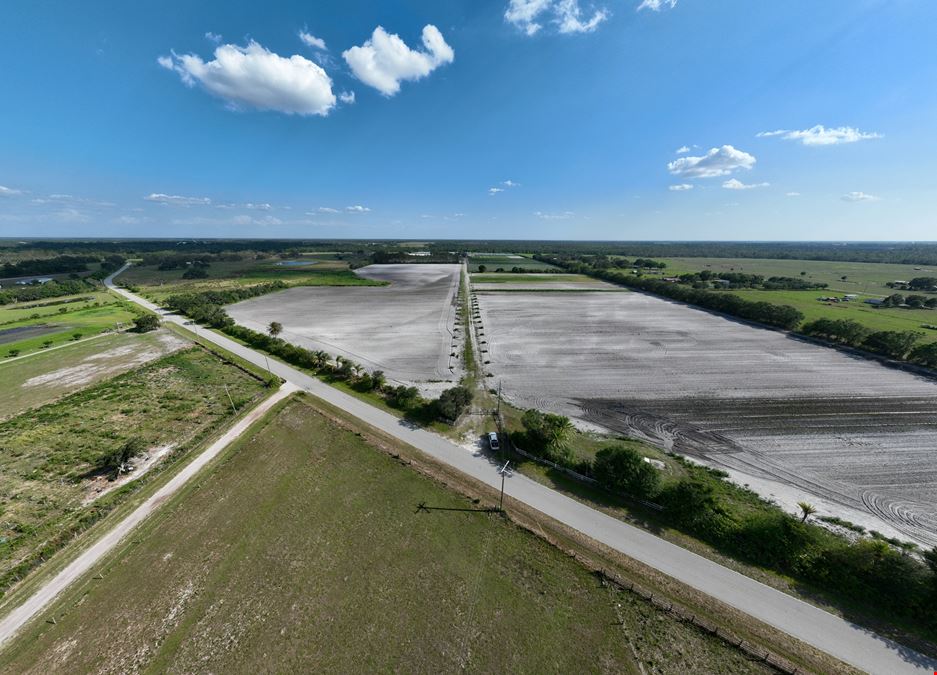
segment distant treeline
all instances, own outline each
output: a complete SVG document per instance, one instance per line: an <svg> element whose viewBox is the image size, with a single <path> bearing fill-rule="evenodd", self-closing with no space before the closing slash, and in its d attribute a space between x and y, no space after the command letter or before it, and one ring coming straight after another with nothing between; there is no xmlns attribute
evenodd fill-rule
<svg viewBox="0 0 937 675"><path fill-rule="evenodd" d="M436 240L431 242L403 240L368 240L340 239L266 240L244 239L128 240L40 240L19 242L7 248L12 251L34 250L66 253L97 252L113 252L132 255L160 252L217 253L245 251L274 252L295 251L343 251L366 257L378 251L413 251L416 243L424 250L453 252L528 253L572 255L596 255L655 258L666 257L706 257L813 260L931 265L937 265L937 243L827 242L795 242L773 243L739 242L634 242L586 241L473 240Z"/></svg>
<svg viewBox="0 0 937 675"><path fill-rule="evenodd" d="M800 328L800 332L831 342L858 348L894 359L907 361L931 368L937 368L937 343L918 344L924 333L919 331L872 331L856 321L848 319L834 319L822 318L806 323Z"/></svg>
<svg viewBox="0 0 937 675"><path fill-rule="evenodd" d="M720 273L708 270L695 273L680 274L678 278L681 283L689 284L697 288L712 288L714 283L718 283L720 287L732 289L751 288L769 290L810 290L827 288L828 284L794 277L776 276L766 278L762 275L731 272Z"/></svg>
<svg viewBox="0 0 937 675"><path fill-rule="evenodd" d="M33 284L22 286L16 286L0 289L0 305L5 305L17 302L28 302L48 298L58 297L89 292L98 287L94 283L85 279L65 279L58 281L53 281L43 284Z"/></svg>
<svg viewBox="0 0 937 675"><path fill-rule="evenodd" d="M124 262L124 257L117 255L108 255L103 257L99 255L61 255L53 257L22 260L17 262L7 262L0 267L0 278L35 276L87 272L89 264L100 263L110 270L118 269Z"/></svg>

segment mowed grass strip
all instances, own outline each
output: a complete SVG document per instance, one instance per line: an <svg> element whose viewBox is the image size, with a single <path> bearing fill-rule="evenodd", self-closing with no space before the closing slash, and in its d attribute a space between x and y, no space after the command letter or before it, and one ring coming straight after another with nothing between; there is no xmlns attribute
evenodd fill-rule
<svg viewBox="0 0 937 675"><path fill-rule="evenodd" d="M479 507L368 445L362 437L329 421L301 397L288 402L267 424L236 444L222 462L142 527L130 544L99 570L104 578L87 578L64 596L0 655L2 672L206 671L217 672L617 672L765 672L727 645L671 618L633 595L603 585L570 557L495 514L473 511ZM419 511L418 504L452 510Z"/></svg>
<svg viewBox="0 0 937 675"><path fill-rule="evenodd" d="M166 457L147 476L180 457L233 416L231 402L241 409L264 390L262 381L196 347L161 358L139 368L0 423L0 593L5 592L75 535L101 518L141 484L138 479L94 500L96 488L106 487L107 482L96 470L100 458L135 438L147 449L168 448Z"/></svg>

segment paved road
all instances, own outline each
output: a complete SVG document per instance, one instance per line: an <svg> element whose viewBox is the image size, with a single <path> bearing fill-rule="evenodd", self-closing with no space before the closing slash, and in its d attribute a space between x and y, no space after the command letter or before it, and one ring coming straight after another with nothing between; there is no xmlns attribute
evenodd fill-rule
<svg viewBox="0 0 937 675"><path fill-rule="evenodd" d="M49 604L67 587L88 572L134 528L194 476L209 462L276 403L298 389L294 384L287 383L243 417L220 438L207 448L162 487L56 575L23 603L0 620L0 647L6 642L28 621Z"/></svg>
<svg viewBox="0 0 937 675"><path fill-rule="evenodd" d="M851 623L589 507L519 474L510 477L506 491L510 496L591 537L678 580L865 671L886 674L937 672L937 662ZM501 480L496 467L483 455L475 454L431 432L413 428L394 416L342 392L287 365L271 360L270 368L277 375L369 424L411 445L458 470L495 488L500 488ZM261 367L265 366L264 355L220 335L203 329L201 336ZM128 299L162 314L163 320L183 325L186 319L161 310L139 296L113 286L112 280L121 270L105 281L109 286Z"/></svg>

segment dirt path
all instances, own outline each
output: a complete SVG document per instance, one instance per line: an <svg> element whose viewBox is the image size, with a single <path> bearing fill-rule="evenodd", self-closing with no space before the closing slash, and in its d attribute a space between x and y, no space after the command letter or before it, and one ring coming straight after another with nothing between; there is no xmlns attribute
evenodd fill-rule
<svg viewBox="0 0 937 675"><path fill-rule="evenodd" d="M0 620L0 647L14 636L22 626L47 606L66 588L87 572L122 541L135 527L164 503L232 442L240 436L250 425L261 417L274 405L300 388L287 382L275 393L252 410L221 437L207 448L161 488L44 585L24 602Z"/></svg>

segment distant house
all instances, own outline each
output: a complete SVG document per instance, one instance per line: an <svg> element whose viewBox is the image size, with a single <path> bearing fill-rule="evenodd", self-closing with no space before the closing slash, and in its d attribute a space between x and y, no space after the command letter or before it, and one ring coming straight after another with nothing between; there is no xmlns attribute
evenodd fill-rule
<svg viewBox="0 0 937 675"><path fill-rule="evenodd" d="M716 279L712 281L714 282L712 283L723 286L727 286L731 285L731 281L724 279Z"/></svg>
<svg viewBox="0 0 937 675"><path fill-rule="evenodd" d="M16 284L25 286L26 285L38 284L43 285L54 280L52 278L42 277L35 277L31 278L23 279L16 281Z"/></svg>
<svg viewBox="0 0 937 675"><path fill-rule="evenodd" d="M844 301L850 301L858 299L859 296L856 294L846 294L842 297Z"/></svg>
<svg viewBox="0 0 937 675"><path fill-rule="evenodd" d="M673 283L679 283L680 279L677 277L665 277L662 281Z"/></svg>
<svg viewBox="0 0 937 675"><path fill-rule="evenodd" d="M883 299L875 298L870 298L863 301L867 304L878 306L884 304L884 300Z"/></svg>

